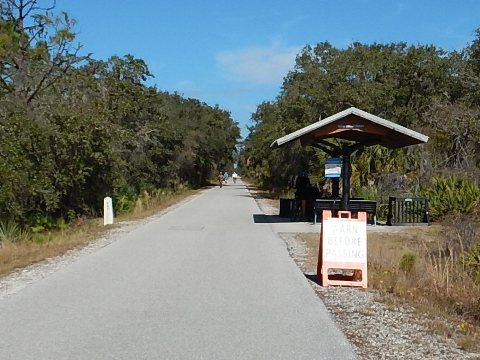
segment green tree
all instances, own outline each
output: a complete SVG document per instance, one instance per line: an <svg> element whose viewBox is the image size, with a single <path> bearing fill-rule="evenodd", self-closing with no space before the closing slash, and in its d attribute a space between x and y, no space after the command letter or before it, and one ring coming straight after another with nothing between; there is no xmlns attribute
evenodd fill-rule
<svg viewBox="0 0 480 360"><path fill-rule="evenodd" d="M55 0L48 3L38 0L1 0L0 5L0 28L1 32L0 41L0 82L2 92L14 95L17 100L21 100L31 107L38 94L51 86L63 76L68 69L84 60L86 56L79 56L80 45L73 46L75 35L73 31L74 21L65 12L55 16L52 11L55 7Z"/></svg>
<svg viewBox="0 0 480 360"><path fill-rule="evenodd" d="M244 158L250 166L249 170L252 175L257 174L263 184L274 184L276 180L287 184L286 174L294 175L292 162L321 174L324 153L310 149L298 149L295 145L287 149L271 150L268 143L279 137L352 106L357 107L418 131L423 131L434 138L433 133L438 128L448 129L452 126L442 124L447 118L436 122L435 127L428 114L432 114L434 104L440 99L454 102L461 101L469 91L465 89L462 80L466 70L465 56L458 52L449 54L432 45L409 46L405 43L379 44L366 45L356 42L344 49L337 49L326 41L313 46L306 46L297 56L295 69L286 75L280 94L274 102L259 105L253 117L255 122L246 141ZM420 176L433 166L425 164L433 159L427 146L413 152L408 150L392 151L376 147L365 150L354 157L353 181L358 181L358 186L370 183L386 172L408 172L413 174L412 169L421 168L415 175ZM470 151L475 143L470 135ZM465 129L466 120L459 128ZM475 53L472 46L470 53Z"/></svg>

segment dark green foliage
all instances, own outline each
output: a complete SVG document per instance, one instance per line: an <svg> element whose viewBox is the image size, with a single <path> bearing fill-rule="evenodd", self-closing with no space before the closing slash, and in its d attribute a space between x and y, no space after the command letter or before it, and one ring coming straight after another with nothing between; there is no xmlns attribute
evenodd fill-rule
<svg viewBox="0 0 480 360"><path fill-rule="evenodd" d="M72 53L74 36L71 30L72 21L65 13L60 17L53 17L34 0L26 3L18 1L17 6L28 6L16 22L11 22L20 12L11 12L12 7L2 8L0 14L0 126L0 219L7 219L28 225L35 231L62 226L77 216L94 215L101 213L104 196L112 196L117 213L133 210L138 195L145 191L151 192L159 188L175 188L181 185L198 186L206 184L213 173L232 164L234 151L240 134L238 126L227 112L198 101L159 91L143 84L152 75L144 61L129 55L123 57L113 56L106 61L99 61ZM16 60L21 65L17 68L11 66ZM28 23L31 28L23 27Z"/></svg>
<svg viewBox="0 0 480 360"><path fill-rule="evenodd" d="M312 123L353 106L428 135L431 140L425 145L419 145L397 150L391 150L378 146L368 147L352 156L352 190L375 186L384 175L391 173L404 174L409 188L402 188L402 192L417 193L419 187L429 184L432 178L452 171L466 178L473 179L480 177L480 91L479 52L480 33L477 29L477 39L463 51L448 53L432 45L409 46L405 43L377 44L370 45L355 43L344 49L335 48L327 42L305 47L297 57L295 69L285 76L282 90L275 101L259 105L253 117L254 123L242 149L243 173L265 188L287 188L289 179L301 170L306 170L322 185L325 153L310 147L301 148L297 142L275 150L269 148L272 141Z"/></svg>

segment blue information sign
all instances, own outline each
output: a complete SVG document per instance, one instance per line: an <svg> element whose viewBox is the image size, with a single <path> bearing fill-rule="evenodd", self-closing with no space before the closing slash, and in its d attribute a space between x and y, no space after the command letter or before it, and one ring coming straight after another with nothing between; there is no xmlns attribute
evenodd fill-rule
<svg viewBox="0 0 480 360"><path fill-rule="evenodd" d="M341 176L341 159L339 158L328 158L326 159L325 160L325 178L337 178Z"/></svg>

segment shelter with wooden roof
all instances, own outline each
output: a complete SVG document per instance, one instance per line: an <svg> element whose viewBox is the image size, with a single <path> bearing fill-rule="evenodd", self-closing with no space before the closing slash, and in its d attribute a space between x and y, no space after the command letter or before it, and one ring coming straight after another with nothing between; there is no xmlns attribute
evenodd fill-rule
<svg viewBox="0 0 480 360"><path fill-rule="evenodd" d="M342 183L342 210L348 210L350 187L350 157L354 152L367 146L380 145L390 149L394 149L427 142L429 138L422 134L354 107L342 111L275 140L271 145L272 149L284 146L294 141L299 140L302 146L313 146L322 150L332 157L342 157L342 169L341 173ZM333 196L339 196L338 178L333 188ZM335 138L338 141L332 142Z"/></svg>

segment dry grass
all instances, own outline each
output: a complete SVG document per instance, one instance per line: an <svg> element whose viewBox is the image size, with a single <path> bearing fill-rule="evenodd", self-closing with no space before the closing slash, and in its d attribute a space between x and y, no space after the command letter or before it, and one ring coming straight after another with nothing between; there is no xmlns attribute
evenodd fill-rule
<svg viewBox="0 0 480 360"><path fill-rule="evenodd" d="M103 219L80 219L77 223L66 229L58 231L52 231L34 235L29 241L5 242L0 243L0 275L8 273L12 271L46 259L61 255L70 250L83 247L106 233L112 227L103 227ZM131 214L124 214L117 217L113 226L121 226L121 222L138 220L150 216L175 204L199 191L200 190L187 190L178 194L153 197L146 193L137 201L135 209Z"/></svg>
<svg viewBox="0 0 480 360"><path fill-rule="evenodd" d="M373 288L396 295L410 302L421 305L435 306L453 315L457 315L473 323L480 325L480 313L475 304L480 298L480 288L465 269L462 260L464 249L460 240L455 246L448 238L450 229L440 226L410 228L394 234L376 233L370 233L368 237L369 285ZM406 270L402 263L407 255L411 255L413 259L411 267Z"/></svg>
<svg viewBox="0 0 480 360"><path fill-rule="evenodd" d="M0 274L5 274L17 268L21 268L40 261L63 254L67 251L87 244L106 230L100 220L91 220L81 225L77 226L68 230L44 233L33 237L31 241L11 242L3 242L0 248Z"/></svg>
<svg viewBox="0 0 480 360"><path fill-rule="evenodd" d="M379 299L387 304L405 302L415 307L421 313L431 317L430 330L436 334L455 339L459 347L472 351L480 351L480 288L466 271L461 260L464 249L456 231L449 226L434 225L426 227L405 227L398 231L385 230L368 232L368 275L369 287L379 291ZM299 234L309 252L309 258L304 261L305 266L315 272L318 254L319 234ZM436 319L449 319L448 325Z"/></svg>

